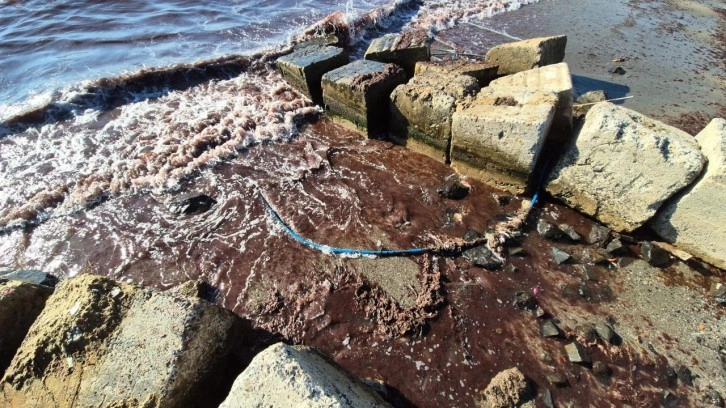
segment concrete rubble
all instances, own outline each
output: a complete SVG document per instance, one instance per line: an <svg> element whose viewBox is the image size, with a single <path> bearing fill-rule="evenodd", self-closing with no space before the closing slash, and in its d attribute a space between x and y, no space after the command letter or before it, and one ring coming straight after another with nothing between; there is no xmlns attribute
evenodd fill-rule
<svg viewBox="0 0 726 408"><path fill-rule="evenodd" d="M726 202L726 119L715 119L695 137L708 161L702 176L692 186L680 193L672 200L666 203L649 223L650 227L665 240L681 249L691 253L722 269L726 269L726 212L722 203Z"/></svg>
<svg viewBox="0 0 726 408"><path fill-rule="evenodd" d="M468 97L475 95L479 90L479 86L474 77L430 72L418 75L407 83L396 87L390 97L391 103L391 116L390 137L392 141L418 151L443 162L449 162L449 151L451 143L451 124L452 116L458 105Z"/></svg>
<svg viewBox="0 0 726 408"><path fill-rule="evenodd" d="M420 75L428 72L432 72L444 74L463 75L470 76L476 79L481 87L485 87L493 80L497 78L498 66L485 62L480 62L456 60L449 60L445 61L431 61L417 62L415 68L415 75Z"/></svg>
<svg viewBox="0 0 726 408"><path fill-rule="evenodd" d="M696 179L702 170L705 160L695 140L684 132L626 108L602 101L594 106L585 117L582 127L559 161L550 172L547 190L550 194L583 213L594 217L613 229L622 232L630 232L647 222L664 202Z"/></svg>
<svg viewBox="0 0 726 408"><path fill-rule="evenodd" d="M386 63L394 63L402 67L409 78L414 76L416 63L422 61L429 61L430 57L430 52L428 42L429 38L427 32L423 30L415 30L400 34L388 34L373 40L364 55L364 59Z"/></svg>
<svg viewBox="0 0 726 408"><path fill-rule="evenodd" d="M241 375L235 380L232 389L220 408L265 407L282 407L286 406L305 407L371 407L389 407L391 406L360 380L343 370L336 364L313 349L305 346L290 346L283 343L278 343L259 353Z"/></svg>
<svg viewBox="0 0 726 408"><path fill-rule="evenodd" d="M323 104L321 82L323 74L340 67L348 63L348 57L345 51L340 48L329 46L310 45L298 49L292 53L281 57L277 60L277 65L281 72L284 79L293 87L307 96L315 103L321 105Z"/></svg>
<svg viewBox="0 0 726 408"><path fill-rule="evenodd" d="M498 75L509 75L539 67L562 62L564 59L567 40L567 36L553 36L549 37L534 38L510 43L502 44L492 48L486 53L486 61L499 66Z"/></svg>

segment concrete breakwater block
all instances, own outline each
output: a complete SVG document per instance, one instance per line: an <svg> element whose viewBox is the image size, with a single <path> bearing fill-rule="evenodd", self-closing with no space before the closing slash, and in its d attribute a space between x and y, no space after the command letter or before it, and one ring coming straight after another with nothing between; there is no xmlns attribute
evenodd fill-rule
<svg viewBox="0 0 726 408"><path fill-rule="evenodd" d="M293 87L307 96L315 103L321 105L323 104L321 82L323 74L342 66L348 63L348 57L343 49L335 47L310 44L303 47L299 47L292 53L278 58L277 65L281 72L284 79Z"/></svg>
<svg viewBox="0 0 726 408"><path fill-rule="evenodd" d="M491 81L497 77L498 66L489 63L457 60L451 61L427 61L417 62L415 66L415 75L420 75L424 73L431 72L443 74L458 75L463 75L470 76L476 79L478 83L481 87L487 86Z"/></svg>
<svg viewBox="0 0 726 408"><path fill-rule="evenodd" d="M200 402L194 398L206 398L222 391L214 380L229 361L230 344L236 335L238 317L205 301L136 287L93 275L83 275L60 283L33 325L0 382L0 400L11 406L37 407L54 406L196 406Z"/></svg>
<svg viewBox="0 0 726 408"><path fill-rule="evenodd" d="M722 269L726 269L726 207L722 204L726 202L726 119L716 118L695 137L708 161L700 178L690 187L678 194L673 200L666 202L649 224L654 231L664 239Z"/></svg>
<svg viewBox="0 0 726 408"><path fill-rule="evenodd" d="M391 407L383 400L371 389L359 380L313 349L305 346L291 346L281 343L269 347L257 355L245 370L236 380L226 400L221 404L219 408L265 407L354 407L364 408Z"/></svg>
<svg viewBox="0 0 726 408"><path fill-rule="evenodd" d="M702 170L705 160L695 140L684 132L626 108L607 102L602 102L593 106L586 116L582 127L559 161L550 173L547 188L548 192L568 205L599 220L611 228L621 232L629 232L639 227L651 218L664 201L695 180Z"/></svg>
<svg viewBox="0 0 726 408"><path fill-rule="evenodd" d="M402 67L409 78L414 75L416 63L420 61L428 61L430 58L430 51L428 43L428 33L424 30L416 30L400 34L388 34L373 40L369 46L363 58L369 60L387 63L394 63Z"/></svg>
<svg viewBox="0 0 726 408"><path fill-rule="evenodd" d="M430 72L414 76L409 82L396 87L390 97L391 105L391 116L390 137L394 142L411 148L443 162L448 162L451 134L451 118L457 107L457 103L476 94L480 89L478 83L473 77Z"/></svg>
<svg viewBox="0 0 726 408"><path fill-rule="evenodd" d="M452 116L452 139L451 158L452 166L461 173L478 179L490 185L518 194L525 192L551 126L557 99L555 94L536 91L527 91L483 88L470 106L458 109Z"/></svg>
<svg viewBox="0 0 726 408"><path fill-rule="evenodd" d="M560 63L564 60L567 37L563 35L561 36L543 37L524 40L516 42L502 44L494 47L487 52L486 57L486 61L499 66L499 75L508 75L527 70L552 64Z"/></svg>
<svg viewBox="0 0 726 408"><path fill-rule="evenodd" d="M572 134L573 84L568 65L564 62L533 69L502 77L491 82L489 86L494 89L504 88L510 91L515 89L528 90L537 90L547 92L554 92L557 96L556 110L552 125L552 131L548 142L559 144L566 142Z"/></svg>
<svg viewBox="0 0 726 408"><path fill-rule="evenodd" d="M365 60L358 60L324 74L322 80L323 99L326 109L331 113L368 129L369 135L387 130L389 114L389 97L394 88L406 81L406 76L402 69L397 65Z"/></svg>
<svg viewBox="0 0 726 408"><path fill-rule="evenodd" d="M43 309L47 299L54 291L51 287L44 286L21 281L0 279L0 375L5 371L29 330L31 326Z"/></svg>

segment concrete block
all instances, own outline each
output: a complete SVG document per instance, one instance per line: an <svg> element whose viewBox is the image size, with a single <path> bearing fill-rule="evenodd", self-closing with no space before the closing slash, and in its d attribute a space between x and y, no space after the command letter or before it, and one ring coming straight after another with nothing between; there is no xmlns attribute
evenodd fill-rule
<svg viewBox="0 0 726 408"><path fill-rule="evenodd" d="M53 292L52 288L20 281L8 280L0 280L0 375L5 371L29 330L31 326L43 309L47 299Z"/></svg>
<svg viewBox="0 0 726 408"><path fill-rule="evenodd" d="M387 63L394 63L402 67L409 78L414 75L416 63L420 61L428 61L430 57L427 32L423 30L417 30L399 34L388 34L384 36L373 40L366 51L364 59L369 60Z"/></svg>
<svg viewBox="0 0 726 408"><path fill-rule="evenodd" d="M452 138L451 161L454 168L461 173L478 179L488 184L516 194L522 194L527 188L551 125L557 98L555 94L536 91L522 92L518 90L511 92L503 89L495 90L484 87L470 106L458 109L452 116Z"/></svg>
<svg viewBox="0 0 726 408"><path fill-rule="evenodd" d="M626 108L606 102L600 102L592 107L586 116L581 129L550 173L546 191L570 206L601 221L612 229L622 232L629 232L641 226L652 217L664 201L695 180L702 170L705 160L695 140L684 132Z"/></svg>
<svg viewBox="0 0 726 408"><path fill-rule="evenodd" d="M394 142L408 147L428 155L443 162L448 162L451 134L451 118L457 107L457 103L476 94L479 90L479 85L473 77L432 72L416 76L407 83L396 87L390 97L391 105L391 116L390 137Z"/></svg>
<svg viewBox="0 0 726 408"><path fill-rule="evenodd" d="M322 96L321 79L324 74L332 70L340 67L348 63L348 57L344 50L340 48L329 46L324 46L313 44L309 44L306 46L297 48L293 53L281 57L277 60L277 64L282 74L283 78L294 88L306 95L315 103L321 105L323 104Z"/></svg>
<svg viewBox="0 0 726 408"><path fill-rule="evenodd" d="M431 72L443 74L450 74L471 76L476 79L481 87L487 86L491 81L497 77L498 66L489 63L457 60L451 61L427 61L417 62L415 68L415 75L420 75L424 73Z"/></svg>
<svg viewBox="0 0 726 408"><path fill-rule="evenodd" d="M649 223L652 229L665 240L722 269L726 269L726 207L722 204L726 202L726 119L716 118L697 135L696 139L708 161L701 176L696 182L680 193L672 200L665 203L658 213Z"/></svg>
<svg viewBox="0 0 726 408"><path fill-rule="evenodd" d="M269 347L255 357L247 368L236 380L226 400L221 404L219 408L270 407L342 407L374 408L391 406L380 398L373 390L313 349L303 346L291 346L279 343Z"/></svg>
<svg viewBox="0 0 726 408"><path fill-rule="evenodd" d="M564 60L567 36L559 36L535 38L511 43L507 43L494 47L487 52L486 57L486 61L499 66L499 75L508 75L527 70L552 64L560 63Z"/></svg>
<svg viewBox="0 0 726 408"><path fill-rule="evenodd" d="M0 273L0 279L3 279L19 281L30 283L36 285L41 285L50 287L54 287L58 282L58 278L48 273L38 270L11 270L6 272Z"/></svg>
<svg viewBox="0 0 726 408"><path fill-rule="evenodd" d="M572 133L573 85L569 69L567 63L558 63L513 74L492 81L489 86L494 89L505 88L509 90L521 89L522 91L529 90L537 90L545 92L554 92L557 96L557 101L555 115L553 121L551 134L548 143L563 144L570 139Z"/></svg>
<svg viewBox="0 0 726 408"><path fill-rule="evenodd" d="M36 407L55 406L65 407L78 406L197 406L201 397L206 400L223 389L214 380L232 359L228 358L232 341L236 335L236 316L207 302L123 284L98 276L83 275L60 283L47 302L47 306L36 320L0 382L0 399L12 406Z"/></svg>
<svg viewBox="0 0 726 408"><path fill-rule="evenodd" d="M326 108L331 114L339 116L367 129L370 135L387 130L389 115L389 97L394 88L406 81L406 76L402 69L396 65L366 60L358 60L329 72L323 75L322 80L323 98Z"/></svg>

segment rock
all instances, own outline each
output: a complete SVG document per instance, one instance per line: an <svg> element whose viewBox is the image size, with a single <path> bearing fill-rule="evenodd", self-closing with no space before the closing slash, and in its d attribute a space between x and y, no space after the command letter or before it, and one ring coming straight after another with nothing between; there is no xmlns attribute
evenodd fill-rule
<svg viewBox="0 0 726 408"><path fill-rule="evenodd" d="M403 145L446 163L450 161L449 154L451 142L451 118L459 103L479 91L479 86L474 78L466 76L434 73L428 73L421 75L417 75L407 83L397 86L390 96L391 128L389 137L393 142Z"/></svg>
<svg viewBox="0 0 726 408"><path fill-rule="evenodd" d="M722 269L726 269L726 207L720 204L726 202L726 133L726 119L714 119L695 138L701 146L701 150L708 160L708 164L699 180L690 187L684 190L661 208L655 218L648 225L666 241Z"/></svg>
<svg viewBox="0 0 726 408"><path fill-rule="evenodd" d="M437 190L438 195L444 198L452 199L457 200L465 198L468 194L471 188L469 184L464 182L457 175L453 175L453 177L448 177L444 184L440 186Z"/></svg>
<svg viewBox="0 0 726 408"><path fill-rule="evenodd" d="M535 91L508 91L504 89L493 90L485 87L470 105L458 108L452 117L452 141L451 158L452 166L463 174L471 176L495 187L517 194L523 193L529 184L536 181L532 175L551 125L557 98L555 94Z"/></svg>
<svg viewBox="0 0 726 408"><path fill-rule="evenodd" d="M562 224L558 225L558 227L569 239L570 241L574 242L578 242L581 240L581 236L577 233L573 227L567 224Z"/></svg>
<svg viewBox="0 0 726 408"><path fill-rule="evenodd" d="M278 343L269 347L257 355L243 372L236 379L228 396L219 408L266 407L391 407L381 397L355 377L341 368L331 360L314 349L303 346L292 346Z"/></svg>
<svg viewBox="0 0 726 408"><path fill-rule="evenodd" d="M533 310L537 305L537 301L535 297L531 295L526 292L520 292L516 292L513 300L512 305L517 308L525 310Z"/></svg>
<svg viewBox="0 0 726 408"><path fill-rule="evenodd" d="M576 265L574 269L580 272L584 281L593 282L601 282L601 276L597 266L588 264L583 265Z"/></svg>
<svg viewBox="0 0 726 408"><path fill-rule="evenodd" d="M611 241L608 244L605 249L607 253L617 256L622 256L626 255L630 253L629 248L623 244L621 240L616 238Z"/></svg>
<svg viewBox="0 0 726 408"><path fill-rule="evenodd" d="M402 69L396 65L364 60L358 60L329 72L323 75L322 80L323 99L327 110L332 114L341 117L367 129L369 136L386 130L388 126L389 112L389 97L394 88L406 81L406 76Z"/></svg>
<svg viewBox="0 0 726 408"><path fill-rule="evenodd" d="M663 202L694 180L700 173L705 161L697 145L691 136L682 131L646 117L629 109L606 102L595 104L588 113L575 141L571 143L551 173L547 187L548 192L568 205L586 214L594 217L608 226L619 231L631 231L641 226L652 217Z"/></svg>
<svg viewBox="0 0 726 408"><path fill-rule="evenodd" d="M715 301L723 305L726 305L726 284L720 283L716 283L712 291L712 295Z"/></svg>
<svg viewBox="0 0 726 408"><path fill-rule="evenodd" d="M549 319L544 321L540 328L540 334L544 337L560 337L562 333L558 325L553 320Z"/></svg>
<svg viewBox="0 0 726 408"><path fill-rule="evenodd" d="M611 371L609 367L604 363L600 361L594 362L592 367L593 373L598 380L605 384L609 384L611 377Z"/></svg>
<svg viewBox="0 0 726 408"><path fill-rule="evenodd" d="M538 220L536 228L539 235L546 239L551 240L560 240L563 236L563 232L558 226L551 222L546 220L541 219Z"/></svg>
<svg viewBox="0 0 726 408"><path fill-rule="evenodd" d="M30 283L34 285L40 285L50 287L54 287L58 282L58 278L48 273L37 270L16 270L0 274L0 279L3 279L19 281Z"/></svg>
<svg viewBox="0 0 726 408"><path fill-rule="evenodd" d="M587 364L591 362L591 359L588 351L584 347L577 343L573 342L565 346L565 351L570 362L575 363L583 363Z"/></svg>
<svg viewBox="0 0 726 408"><path fill-rule="evenodd" d="M510 368L499 373L494 377L483 392L481 401L477 401L477 406L483 408L502 408L521 407L533 400L536 395L530 380L517 368ZM533 402L530 406L534 407Z"/></svg>
<svg viewBox="0 0 726 408"><path fill-rule="evenodd" d="M503 44L492 48L486 53L486 61L499 66L498 75L508 75L538 67L559 63L564 60L567 37L564 36L535 38L516 42Z"/></svg>
<svg viewBox="0 0 726 408"><path fill-rule="evenodd" d="M340 46L343 46L340 43L340 39L335 35L331 33L331 34L318 35L304 41L293 46L293 50L296 51L308 47Z"/></svg>
<svg viewBox="0 0 726 408"><path fill-rule="evenodd" d="M304 47L300 47L292 53L281 57L277 59L277 65L281 72L284 80L296 89L308 97L315 103L319 105L323 105L321 82L323 74L340 67L348 63L348 57L343 49L331 46L319 45L309 45Z"/></svg>
<svg viewBox="0 0 726 408"><path fill-rule="evenodd" d="M559 387L565 387L569 385L568 381L565 375L564 375L560 373L551 373L549 374L545 374L545 380L552 385Z"/></svg>
<svg viewBox="0 0 726 408"><path fill-rule="evenodd" d="M213 198L205 194L197 192L189 192L191 193L184 194L172 200L169 205L170 210L175 213L187 215L200 213L208 211L216 202Z"/></svg>
<svg viewBox="0 0 726 408"><path fill-rule="evenodd" d="M626 70L619 66L609 70L609 73L618 75L622 75L626 74Z"/></svg>
<svg viewBox="0 0 726 408"><path fill-rule="evenodd" d="M189 280L171 289L170 292L181 296L192 298L197 298L205 300L209 302L214 302L218 294L218 290L213 287L208 283L201 280Z"/></svg>
<svg viewBox="0 0 726 408"><path fill-rule="evenodd" d="M597 224L593 224L592 228L588 236L588 243L599 246L604 247L610 238L611 234L611 230L604 226Z"/></svg>
<svg viewBox="0 0 726 408"><path fill-rule="evenodd" d="M481 245L474 248L463 251L462 256L470 263L475 266L478 266L490 270L499 270L503 265L503 263L499 256L495 255L486 245Z"/></svg>
<svg viewBox="0 0 726 408"><path fill-rule="evenodd" d="M13 406L119 406L133 402L143 406L195 406L204 401L208 406L210 396L219 395L224 386L216 381L222 373L237 364L231 356L233 343L237 336L239 318L229 312L202 300L192 299L115 282L99 276L83 275L61 282L47 301L47 306L36 320L0 382L0 399Z"/></svg>
<svg viewBox="0 0 726 408"><path fill-rule="evenodd" d="M543 404L544 404L546 408L555 408L554 402L551 391L549 389L545 389L545 390L542 397Z"/></svg>
<svg viewBox="0 0 726 408"><path fill-rule="evenodd" d="M563 264L567 262L572 258L570 254L558 248L552 248L552 254L554 262L558 264Z"/></svg>
<svg viewBox="0 0 726 408"><path fill-rule="evenodd" d="M46 286L15 280L0 280L0 329L0 376L5 371L29 330L31 326L42 311L48 298L54 290Z"/></svg>
<svg viewBox="0 0 726 408"><path fill-rule="evenodd" d="M614 330L608 325L604 323L600 322L595 325L595 329L598 336L601 340L605 342L610 344L614 344L616 337Z"/></svg>
<svg viewBox="0 0 726 408"><path fill-rule="evenodd" d="M689 386L693 386L693 382L691 370L687 367L683 365L678 365L680 366L675 367L675 371L679 380L685 385Z"/></svg>
<svg viewBox="0 0 726 408"><path fill-rule="evenodd" d="M517 73L494 80L490 83L489 88L496 90L501 89L509 92L518 91L536 90L548 93L554 93L557 97L555 111L547 143L558 146L570 140L572 132L573 85L568 65L564 63L559 63Z"/></svg>
<svg viewBox="0 0 726 408"><path fill-rule="evenodd" d="M664 407L677 407L679 403L679 397L675 394L668 390L663 391L663 398L662 403Z"/></svg>
<svg viewBox="0 0 726 408"><path fill-rule="evenodd" d="M498 66L489 63L483 62L466 61L458 59L459 60L437 61L431 61L417 62L415 68L415 76L431 72L444 74L463 75L473 77L481 87L487 86L491 81L497 77Z"/></svg>
<svg viewBox="0 0 726 408"><path fill-rule="evenodd" d="M376 61L386 63L394 63L402 67L409 78L414 76L416 63L420 61L428 61L430 58L430 52L428 42L428 33L424 30L417 30L399 34L388 34L373 40L365 53L364 58L368 60Z"/></svg>
<svg viewBox="0 0 726 408"><path fill-rule="evenodd" d="M667 251L659 247L648 241L643 241L641 244L641 250L643 258L652 266L657 267L661 267L667 265L670 261L670 257Z"/></svg>
<svg viewBox="0 0 726 408"><path fill-rule="evenodd" d="M724 407L725 405L724 401L721 395L717 391L713 389L708 389L704 394L702 400L703 403L718 407Z"/></svg>
<svg viewBox="0 0 726 408"><path fill-rule="evenodd" d="M581 95L576 99L575 104L575 108L578 112L582 114L587 113L594 104L605 101L609 98L604 90L597 90L595 91L589 91Z"/></svg>
<svg viewBox="0 0 726 408"><path fill-rule="evenodd" d="M466 242L470 242L475 241L481 238L483 238L483 235L474 229L468 228L463 237L464 241Z"/></svg>
<svg viewBox="0 0 726 408"><path fill-rule="evenodd" d="M664 376L667 382L669 387L675 387L677 384L678 376L675 370L675 369L670 366L667 366L664 372Z"/></svg>
<svg viewBox="0 0 726 408"><path fill-rule="evenodd" d="M576 335L584 342L588 344L593 343L596 341L598 335L594 324L588 323L584 323L576 326L575 329Z"/></svg>

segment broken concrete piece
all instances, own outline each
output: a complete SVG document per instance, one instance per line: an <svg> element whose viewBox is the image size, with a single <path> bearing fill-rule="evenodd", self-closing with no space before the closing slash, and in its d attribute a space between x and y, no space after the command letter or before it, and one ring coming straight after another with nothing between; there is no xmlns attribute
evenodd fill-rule
<svg viewBox="0 0 726 408"><path fill-rule="evenodd" d="M552 37L546 37L536 38L515 42L502 44L489 50L486 55L486 61L499 66L499 75L508 75L538 67L559 63L564 60L567 36L554 36Z"/></svg>
<svg viewBox="0 0 726 408"><path fill-rule="evenodd" d="M649 222L649 226L665 240L690 253L722 269L726 268L726 208L723 204L726 200L726 119L715 119L695 137L701 146L701 150L709 161L700 179L663 206L654 219Z"/></svg>
<svg viewBox="0 0 726 408"><path fill-rule="evenodd" d="M587 349L578 343L574 342L565 346L565 351L570 362L575 363L590 363L591 361L590 355Z"/></svg>
<svg viewBox="0 0 726 408"><path fill-rule="evenodd" d="M389 96L395 87L405 82L406 78L402 69L396 65L364 60L359 60L329 72L323 75L322 80L323 99L327 110L334 115L339 116L367 129L369 135L386 130L388 126L389 110Z"/></svg>
<svg viewBox="0 0 726 408"><path fill-rule="evenodd" d="M705 160L693 138L684 132L626 108L602 101L594 106L587 115L579 133L550 173L546 191L570 206L586 214L594 217L615 230L629 232L644 224L668 198L695 180L701 171Z"/></svg>
<svg viewBox="0 0 726 408"><path fill-rule="evenodd" d="M451 134L451 118L459 103L466 98L475 95L479 90L479 86L474 78L466 76L430 73L415 76L407 83L396 87L390 97L391 109L391 122L390 137L392 141L406 146L443 162L448 162Z"/></svg>
<svg viewBox="0 0 726 408"><path fill-rule="evenodd" d="M481 401L477 401L477 406L483 408L533 407L535 406L533 399L536 395L531 383L519 369L515 367L502 371L495 376L483 392Z"/></svg>
<svg viewBox="0 0 726 408"><path fill-rule="evenodd" d="M0 280L0 329L0 375L5 371L29 330L31 326L43 309L47 299L53 292L52 288L31 283L13 280Z"/></svg>
<svg viewBox="0 0 726 408"><path fill-rule="evenodd" d="M323 101L322 96L321 79L324 74L332 70L340 67L348 63L348 57L344 50L340 48L330 46L308 45L309 46L301 47L292 53L278 58L277 65L281 72L283 77L291 86L307 96L316 104L322 105Z"/></svg>
<svg viewBox="0 0 726 408"><path fill-rule="evenodd" d="M364 56L364 59L386 63L394 63L402 67L409 78L414 76L415 68L416 63L420 61L428 61L430 57L427 32L423 30L416 30L400 34L387 34L382 37L374 39L369 46Z"/></svg>
<svg viewBox="0 0 726 408"><path fill-rule="evenodd" d="M482 87L486 86L497 77L498 66L485 62L480 62L457 60L451 60L447 61L427 61L417 62L415 68L415 75L417 76L426 73L434 73L454 75L463 75L470 76L477 80L478 84Z"/></svg>
<svg viewBox="0 0 726 408"><path fill-rule="evenodd" d="M537 90L545 92L554 92L557 96L557 101L555 114L552 125L552 134L548 143L563 144L570 139L572 132L573 85L568 65L564 62L529 70L506 76L495 80L490 83L489 87L493 89L505 89L510 92L514 90Z"/></svg>
<svg viewBox="0 0 726 408"><path fill-rule="evenodd" d="M219 408L237 408L257 406L276 407L389 407L373 390L315 350L304 346L290 346L279 343L267 348L256 356L242 374L237 377L229 394Z"/></svg>
<svg viewBox="0 0 726 408"><path fill-rule="evenodd" d="M461 173L478 179L493 186L519 195L526 190L541 152L553 118L555 104L557 99L555 94L531 91L496 89L484 88L470 105L458 109L452 116L452 143L451 156L452 166Z"/></svg>
<svg viewBox="0 0 726 408"><path fill-rule="evenodd" d="M229 356L238 317L203 300L187 298L119 283L99 276L82 275L60 283L47 302L47 306L36 320L0 382L0 400L7 401L10 406L116 406L127 404L166 406L195 406L199 402L194 398L206 398L221 391L220 384L209 382L226 369L231 360Z"/></svg>

